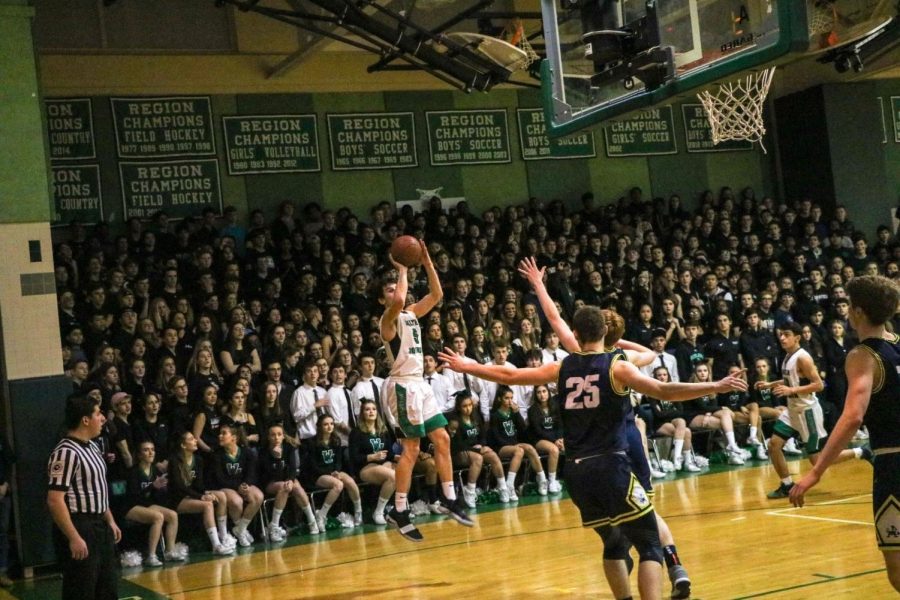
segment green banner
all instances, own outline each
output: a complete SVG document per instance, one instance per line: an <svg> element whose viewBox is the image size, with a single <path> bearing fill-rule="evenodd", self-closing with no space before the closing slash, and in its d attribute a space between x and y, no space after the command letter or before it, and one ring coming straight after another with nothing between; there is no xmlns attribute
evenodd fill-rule
<svg viewBox="0 0 900 600"><path fill-rule="evenodd" d="M228 161L229 175L237 175L293 172L316 172L321 170L319 155L316 115L276 115L228 116L222 118Z"/></svg>
<svg viewBox="0 0 900 600"><path fill-rule="evenodd" d="M414 117L412 112L390 113L378 113L330 114L327 117L332 170L353 170L409 168L418 166L416 147Z"/></svg>
<svg viewBox="0 0 900 600"><path fill-rule="evenodd" d="M118 154L119 158L152 158L207 155L215 155L211 110L209 97L157 97L153 98L110 98L112 108Z"/></svg>
<svg viewBox="0 0 900 600"><path fill-rule="evenodd" d="M891 110L893 127L894 127L895 142L900 143L900 96L891 96Z"/></svg>
<svg viewBox="0 0 900 600"><path fill-rule="evenodd" d="M73 99L48 99L44 101L49 143L50 161L92 159L96 158L91 100L87 98L77 98Z"/></svg>
<svg viewBox="0 0 900 600"><path fill-rule="evenodd" d="M511 163L507 113L505 109L481 109L483 110L426 111L426 119L428 130L430 161L432 166L463 165L501 163Z"/></svg>
<svg viewBox="0 0 900 600"><path fill-rule="evenodd" d="M54 214L52 226L66 225L75 219L88 225L103 221L102 201L100 177L100 167L96 164L83 165L51 166L52 191L54 203Z"/></svg>
<svg viewBox="0 0 900 600"><path fill-rule="evenodd" d="M684 124L686 148L689 153L740 151L753 150L753 143L747 140L731 140L713 144L711 125L702 104L683 104L682 109Z"/></svg>
<svg viewBox="0 0 900 600"><path fill-rule="evenodd" d="M132 217L148 218L158 211L163 210L172 218L183 218L199 213L203 208L211 207L221 214L222 202L218 163L216 159L191 160L160 162L119 162L125 220Z"/></svg>
<svg viewBox="0 0 900 600"><path fill-rule="evenodd" d="M615 122L604 127L607 156L612 157L660 155L677 153L677 149L674 132L674 122L672 106L665 106L643 110L636 116Z"/></svg>
<svg viewBox="0 0 900 600"><path fill-rule="evenodd" d="M518 126L522 156L524 160L587 158L596 157L596 152L593 131L585 131L565 137L551 139L547 134L543 109L517 109Z"/></svg>

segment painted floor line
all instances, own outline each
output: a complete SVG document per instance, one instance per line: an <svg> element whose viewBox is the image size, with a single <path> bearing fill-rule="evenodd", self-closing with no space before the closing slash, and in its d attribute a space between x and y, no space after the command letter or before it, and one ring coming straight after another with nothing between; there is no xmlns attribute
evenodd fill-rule
<svg viewBox="0 0 900 600"><path fill-rule="evenodd" d="M811 516L807 515L789 514L783 512L769 511L764 514L775 516L794 518L811 520L829 522L851 524L862 525L871 527L874 525L870 522L867 522L852 520L832 518Z"/></svg>

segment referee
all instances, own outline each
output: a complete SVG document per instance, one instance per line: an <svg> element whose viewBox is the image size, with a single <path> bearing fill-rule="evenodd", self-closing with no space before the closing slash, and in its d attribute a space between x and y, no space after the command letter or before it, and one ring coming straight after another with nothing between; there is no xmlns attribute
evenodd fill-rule
<svg viewBox="0 0 900 600"><path fill-rule="evenodd" d="M122 537L110 511L105 462L93 439L100 435L105 419L96 400L83 396L73 396L67 401L65 419L67 434L57 445L50 457L48 468L49 477L48 506L55 525L54 536L63 576L62 600L79 599L117 600L118 568L115 545Z"/></svg>

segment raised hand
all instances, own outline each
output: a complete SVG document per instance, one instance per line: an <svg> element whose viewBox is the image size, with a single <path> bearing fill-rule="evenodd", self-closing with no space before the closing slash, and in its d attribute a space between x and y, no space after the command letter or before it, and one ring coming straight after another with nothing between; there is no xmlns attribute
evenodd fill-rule
<svg viewBox="0 0 900 600"><path fill-rule="evenodd" d="M546 267L542 268L538 268L534 257L526 257L520 261L518 268L518 272L529 281L533 288L537 288L542 285Z"/></svg>
<svg viewBox="0 0 900 600"><path fill-rule="evenodd" d="M427 246L424 240L419 240L420 245L421 249L421 263L423 267L433 266L432 260L428 251Z"/></svg>
<svg viewBox="0 0 900 600"><path fill-rule="evenodd" d="M463 372L465 365L476 361L462 355L458 354L446 346L444 350L438 353L438 358L448 366L452 370L458 372Z"/></svg>
<svg viewBox="0 0 900 600"><path fill-rule="evenodd" d="M393 256L388 251L388 257L390 261L396 270L400 273L406 272L409 268L395 260Z"/></svg>

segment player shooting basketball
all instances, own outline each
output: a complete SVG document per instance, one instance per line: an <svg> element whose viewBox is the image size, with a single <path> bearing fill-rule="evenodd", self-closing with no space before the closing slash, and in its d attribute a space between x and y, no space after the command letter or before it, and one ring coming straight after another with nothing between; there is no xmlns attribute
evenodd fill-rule
<svg viewBox="0 0 900 600"><path fill-rule="evenodd" d="M444 297L441 284L424 242L420 241L422 265L427 273L429 293L421 300L404 308L408 289L407 267L388 255L398 274L397 280L382 282L380 302L386 307L379 324L386 351L392 363L391 371L382 388L382 404L389 409L393 423L397 428L403 450L395 471L396 485L394 508L387 514L387 520L398 528L400 534L412 541L421 541L423 537L417 528L411 523L408 505L408 494L411 484L412 472L418 457L421 438L428 436L435 448L434 457L441 484L440 511L466 526L474 525L457 499L452 477L449 436L446 430L447 421L441 412L431 387L423 378L424 360L419 319L427 314Z"/></svg>

